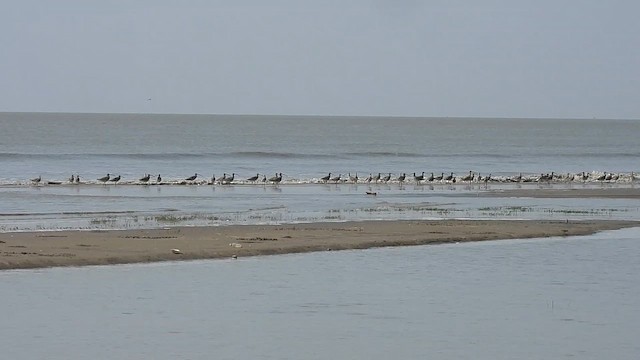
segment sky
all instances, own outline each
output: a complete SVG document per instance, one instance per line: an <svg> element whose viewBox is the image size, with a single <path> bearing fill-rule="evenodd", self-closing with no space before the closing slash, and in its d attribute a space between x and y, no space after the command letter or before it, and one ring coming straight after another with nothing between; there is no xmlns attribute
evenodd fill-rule
<svg viewBox="0 0 640 360"><path fill-rule="evenodd" d="M110 0L2 1L0 21L0 112L43 112L235 114L494 117L597 118L640 119L640 1L550 0L389 1L225 0L179 1L157 0Z"/></svg>

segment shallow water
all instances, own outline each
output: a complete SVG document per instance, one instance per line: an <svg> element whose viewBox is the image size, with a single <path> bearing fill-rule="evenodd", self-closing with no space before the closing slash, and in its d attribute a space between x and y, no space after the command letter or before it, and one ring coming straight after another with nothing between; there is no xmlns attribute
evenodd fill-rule
<svg viewBox="0 0 640 360"><path fill-rule="evenodd" d="M633 173L638 171L640 121L598 120L335 117L190 115L55 114L0 113L0 231L152 227L182 225L210 225L381 219L482 218L600 218L637 219L638 205L633 201L573 200L509 200L473 199L485 189L482 183L455 185L442 183L415 185L413 173L455 174L459 179L470 171L502 180L520 173L527 179L536 179L541 173L588 174L588 182L574 181L550 186L575 187L637 186ZM372 174L392 174L392 180L404 172L409 180L403 185L394 180L387 184L362 185L342 184L318 184L319 179L330 172L334 175L358 175L361 180ZM256 174L271 177L276 172L283 173L283 185L248 184L245 179ZM237 173L233 186L203 185L215 174L217 178L224 174ZM138 179L148 173L162 175L164 185L140 186ZM121 175L120 184L101 185L97 179L109 173ZM618 180L604 182L595 180L606 172L616 172ZM199 174L196 185L177 185L195 173ZM71 185L66 182L72 174L81 176L81 184ZM489 188L501 188L505 183L489 182ZM40 176L42 181L36 186L29 180ZM365 196L366 191L377 192L377 197ZM61 185L46 185L51 180Z"/></svg>
<svg viewBox="0 0 640 360"><path fill-rule="evenodd" d="M3 355L12 359L84 359L88 358L221 359L317 359L338 358L361 359L418 358L441 359L462 358L485 359L638 359L637 325L640 321L640 227L581 237L517 240L273 256L237 259L136 265L6 271L0 273L0 305L4 311L0 337L5 345Z"/></svg>
<svg viewBox="0 0 640 360"><path fill-rule="evenodd" d="M83 229L125 229L176 226L297 223L302 222L396 219L444 219L448 218L471 219L548 219L573 220L596 219L637 220L640 216L640 203L635 199L552 199L489 197L478 196L489 190L513 189L515 185L454 185L397 185L308 184L271 186L254 185L210 186L108 186L0 187L0 197L4 199L0 216L0 231ZM554 185L559 189L567 189L569 185ZM538 185L532 185L520 188L538 189ZM376 196L366 195L366 191L377 192ZM590 188L585 185L576 185L580 188Z"/></svg>

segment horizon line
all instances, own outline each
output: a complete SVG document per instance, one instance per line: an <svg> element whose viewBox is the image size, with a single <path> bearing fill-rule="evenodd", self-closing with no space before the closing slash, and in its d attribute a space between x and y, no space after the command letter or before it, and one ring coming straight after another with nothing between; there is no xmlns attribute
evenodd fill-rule
<svg viewBox="0 0 640 360"><path fill-rule="evenodd" d="M429 119L493 119L498 120L502 119L521 120L614 120L635 121L640 120L640 118L583 117L531 117L489 116L456 116L452 115L446 116L429 116L407 115L342 115L310 114L267 114L245 113L155 113L133 112L72 112L50 111L0 111L0 114L55 114L60 115L64 114L77 115L124 115L161 116L165 115L172 116L237 116L270 117L317 117L348 118L387 118L410 119L422 118Z"/></svg>

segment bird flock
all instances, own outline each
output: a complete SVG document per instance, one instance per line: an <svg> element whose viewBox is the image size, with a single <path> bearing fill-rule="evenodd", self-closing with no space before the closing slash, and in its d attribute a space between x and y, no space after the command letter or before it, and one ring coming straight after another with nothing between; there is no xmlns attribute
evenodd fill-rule
<svg viewBox="0 0 640 360"><path fill-rule="evenodd" d="M463 183L467 184L510 183L569 183L573 182L592 183L603 183L632 182L640 180L640 176L634 173L589 172L558 174L554 172L537 174L502 176L483 175L477 172L469 171L469 173L462 176L456 176L454 172L434 174L432 171L428 176L426 172L414 173L408 176L404 173L371 173L363 179L359 177L357 173L344 175L328 173L327 175L305 181L292 178L287 182L291 183L348 184L385 184L394 183L398 184L411 183L418 185L423 184L450 184ZM83 181L79 175L73 174L65 184L89 184L96 183L105 185L123 183L130 185L214 185L269 184L276 185L283 182L283 173L276 173L272 176L258 173L252 176L240 179L236 178L237 173L225 174L221 177L213 176L209 178L204 178L198 173L179 179L163 179L161 175L153 175L146 173L141 178L124 181L121 175L108 174L95 180ZM42 176L29 180L32 185L60 185L66 182L55 180L43 181Z"/></svg>

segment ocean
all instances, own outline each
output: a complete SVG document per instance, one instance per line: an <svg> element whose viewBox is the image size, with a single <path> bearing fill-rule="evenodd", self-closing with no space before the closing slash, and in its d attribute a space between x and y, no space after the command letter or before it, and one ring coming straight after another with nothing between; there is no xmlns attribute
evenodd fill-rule
<svg viewBox="0 0 640 360"><path fill-rule="evenodd" d="M473 198L481 191L512 186L555 186L572 187L635 186L638 170L640 121L626 120L415 118L290 116L94 114L0 113L0 231L157 227L179 225L212 225L380 219L495 218L638 218L638 204L631 200L494 200ZM457 181L413 182L414 172L426 177L453 174ZM208 184L213 176L220 179L224 174L235 177L230 185ZM390 182L364 183L366 176L390 175ZM563 177L542 183L537 181L541 174L553 173ZM97 180L108 174L121 177L117 184ZM259 181L281 173L283 181L278 184ZM339 182L322 183L322 176L342 176ZM530 182L513 184L507 181L519 175ZM148 173L152 175L148 186L138 180ZM598 181L606 173L613 174L614 181ZM461 181L471 170L474 175L474 182ZM68 183L71 176L80 176L80 184ZM259 174L257 183L245 180ZM406 174L406 182L398 182L399 175ZM358 183L344 180L357 175ZM184 180L197 173L196 181ZM491 181L477 180L491 175ZM156 185L158 174L163 180Z"/></svg>
<svg viewBox="0 0 640 360"><path fill-rule="evenodd" d="M0 303L3 313L0 335L4 358L11 359L345 359L610 359L635 360L640 356L637 330L640 319L640 229L632 228L579 237L498 241L254 257L250 258L150 264L0 271Z"/></svg>
<svg viewBox="0 0 640 360"><path fill-rule="evenodd" d="M639 227L586 236L485 242L254 257L238 259L1 271L0 276L0 306L5 311L0 332L4 356L13 359L143 359L387 359L391 358L558 359L637 359L640 354L636 333L640 310ZM640 219L640 205L636 199L483 197L482 192L509 189L633 188L637 186L640 121L604 120L403 118L185 115L54 114L0 113L0 231L120 229L202 225L257 224L384 219ZM454 174L456 181L414 181L413 173ZM246 181L251 175L270 176L283 173L281 184ZM359 181L321 182L326 174L359 176ZM210 177L236 173L232 184L207 184ZM389 182L363 182L364 177L392 173ZM122 177L117 184L99 182L107 173ZM540 175L553 173L561 176L539 181ZM148 185L138 180L146 174L152 175ZM80 176L80 183L68 183L70 176ZM475 181L462 181L471 170ZM195 182L185 179L197 173ZM522 173L522 181L510 181ZM397 181L406 172L407 181Z"/></svg>

